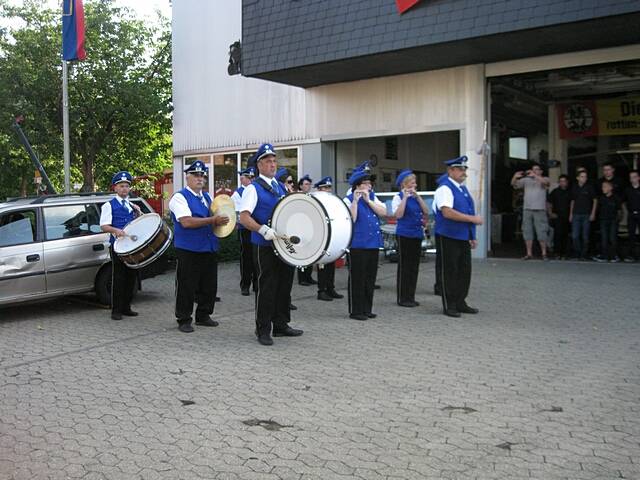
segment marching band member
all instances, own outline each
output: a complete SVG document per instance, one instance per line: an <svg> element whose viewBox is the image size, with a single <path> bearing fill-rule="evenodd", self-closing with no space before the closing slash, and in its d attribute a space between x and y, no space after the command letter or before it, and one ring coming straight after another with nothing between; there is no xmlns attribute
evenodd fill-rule
<svg viewBox="0 0 640 480"><path fill-rule="evenodd" d="M460 317L461 313L476 314L479 310L469 306L466 302L470 284L471 274L471 250L477 246L476 235L476 225L482 225L482 217L476 214L473 200L467 188L463 183L467 176L467 157L463 156L446 162L448 178L442 180L434 195L433 209L435 214L435 228L436 240L441 261L441 282L443 309L444 314L451 317Z"/></svg>
<svg viewBox="0 0 640 480"><path fill-rule="evenodd" d="M331 301L334 299L340 299L345 297L335 291L335 262L322 265L318 265L318 290L317 299L325 301ZM330 176L326 176L313 186L319 191L332 192L332 179Z"/></svg>
<svg viewBox="0 0 640 480"><path fill-rule="evenodd" d="M244 190L240 207L240 222L251 231L251 240L254 246L254 262L258 278L258 289L256 293L255 307L256 333L258 342L263 345L272 345L272 326L274 336L298 336L303 334L302 330L289 327L290 318L291 280L294 269L277 257L273 249L272 242L277 236L277 232L267 225L280 198L286 194L285 188L275 178L277 166L275 150L271 144L263 144L259 148L255 156L259 176Z"/></svg>
<svg viewBox="0 0 640 480"><path fill-rule="evenodd" d="M370 176L365 170L353 171L349 179L353 191L345 197L344 201L350 210L354 227L349 256L349 276L348 293L350 318L358 320L364 320L377 317L372 311L373 296L378 264L378 255L379 249L382 245L382 236L378 217L386 215L386 206L378 200L372 190Z"/></svg>
<svg viewBox="0 0 640 480"><path fill-rule="evenodd" d="M281 166L276 172L275 176L276 180L282 184L285 188L287 193L291 193L295 192L295 183L292 176L287 168Z"/></svg>
<svg viewBox="0 0 640 480"><path fill-rule="evenodd" d="M249 289L253 283L254 292L257 288L257 280L253 264L253 250L251 240L251 232L238 223L238 237L240 244L240 270L241 276L240 283L241 293L244 297L250 295ZM231 198L234 202L236 212L239 212L242 194L245 188L250 185L255 175L254 167L249 167L239 172L241 186L236 189Z"/></svg>
<svg viewBox="0 0 640 480"><path fill-rule="evenodd" d="M312 278L313 266L303 268L298 268L298 284L304 286L308 286L313 285L319 283ZM298 191L305 193L309 193L311 189L312 184L312 180L307 173L298 181Z"/></svg>
<svg viewBox="0 0 640 480"><path fill-rule="evenodd" d="M424 227L428 214L428 208L424 201L416 192L417 184L415 175L412 170L406 169L399 173L395 184L400 188L400 192L393 197L392 204L392 211L397 221L396 235L398 250L397 288L397 304L405 307L414 307L420 305L415 300L415 294L421 254L421 245L424 238Z"/></svg>
<svg viewBox="0 0 640 480"><path fill-rule="evenodd" d="M141 214L139 207L129 201L129 192L131 187L132 177L128 171L121 171L112 176L112 186L117 195L101 207L100 226L103 232L110 233L110 254L112 262L112 273L111 298L112 308L111 319L116 320L121 320L123 315L128 316L136 316L139 314L131 309L131 302L137 278L137 271L126 266L115 252L113 247L116 239L126 236L123 228L137 216Z"/></svg>
<svg viewBox="0 0 640 480"><path fill-rule="evenodd" d="M211 198L208 193L203 191L208 168L199 160L193 163L185 170L187 186L174 194L169 203L169 207L174 225L174 242L176 249L177 264L176 277L176 298L175 313L180 331L184 333L193 332L192 321L194 300L197 304L195 317L197 325L215 327L219 323L210 317L214 310L217 287L217 253L219 246L218 238L213 233L212 226L228 224L229 218L225 215L212 216L210 212Z"/></svg>

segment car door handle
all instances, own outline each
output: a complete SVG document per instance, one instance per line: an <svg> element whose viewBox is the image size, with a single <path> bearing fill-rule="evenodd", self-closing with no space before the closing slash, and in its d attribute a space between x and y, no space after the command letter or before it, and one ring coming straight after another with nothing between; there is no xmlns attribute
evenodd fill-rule
<svg viewBox="0 0 640 480"><path fill-rule="evenodd" d="M26 260L28 262L36 262L40 260L40 255L38 254L27 255Z"/></svg>
<svg viewBox="0 0 640 480"><path fill-rule="evenodd" d="M92 246L93 250L94 251L103 251L105 249L104 244L95 244Z"/></svg>

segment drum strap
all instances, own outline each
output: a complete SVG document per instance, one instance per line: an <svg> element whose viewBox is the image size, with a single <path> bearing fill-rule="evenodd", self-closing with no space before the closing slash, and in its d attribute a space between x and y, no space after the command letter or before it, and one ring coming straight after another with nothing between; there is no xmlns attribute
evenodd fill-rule
<svg viewBox="0 0 640 480"><path fill-rule="evenodd" d="M274 195L278 197L280 197L280 196L279 192L276 192L270 184L266 182L263 178L259 177L253 181L259 184L265 189Z"/></svg>

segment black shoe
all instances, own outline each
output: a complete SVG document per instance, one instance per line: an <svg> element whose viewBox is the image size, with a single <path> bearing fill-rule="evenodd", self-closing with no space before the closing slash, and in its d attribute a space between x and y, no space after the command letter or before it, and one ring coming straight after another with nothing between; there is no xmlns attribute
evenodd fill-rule
<svg viewBox="0 0 640 480"><path fill-rule="evenodd" d="M191 324L189 323L180 323L178 327L179 331L185 333L190 333L194 331L194 330Z"/></svg>
<svg viewBox="0 0 640 480"><path fill-rule="evenodd" d="M299 329L295 329L288 326L282 330L278 330L274 329L273 332L273 336L278 337L282 336L291 337L300 336L304 333L303 330Z"/></svg>
<svg viewBox="0 0 640 480"><path fill-rule="evenodd" d="M324 291L320 291L322 292L318 292L317 297L318 300L329 301L333 301L333 297L328 293Z"/></svg>
<svg viewBox="0 0 640 480"><path fill-rule="evenodd" d="M289 308L292 312L293 311L298 309L297 306L293 305L295 304L290 304Z"/></svg>
<svg viewBox="0 0 640 480"><path fill-rule="evenodd" d="M215 327L219 325L219 322L218 322L214 320L210 317L200 319L196 319L196 325L211 327Z"/></svg>
<svg viewBox="0 0 640 480"><path fill-rule="evenodd" d="M268 334L258 335L258 341L261 345L270 346L274 344L272 337Z"/></svg>
<svg viewBox="0 0 640 480"><path fill-rule="evenodd" d="M250 295L249 288L242 288L241 291L241 295L244 296L248 296Z"/></svg>
<svg viewBox="0 0 640 480"><path fill-rule="evenodd" d="M344 295L337 293L337 291L335 290L330 290L326 293L328 293L328 295L335 299L340 299L344 298Z"/></svg>
<svg viewBox="0 0 640 480"><path fill-rule="evenodd" d="M121 315L128 316L134 317L139 315L138 312L136 312L132 310L127 310L129 311L123 311Z"/></svg>
<svg viewBox="0 0 640 480"><path fill-rule="evenodd" d="M377 317L377 314L373 313L367 313L366 315L367 317L372 319Z"/></svg>
<svg viewBox="0 0 640 480"><path fill-rule="evenodd" d="M374 287L374 289L381 289L381 286L377 284L375 284Z"/></svg>
<svg viewBox="0 0 640 480"><path fill-rule="evenodd" d="M214 301L217 302L221 302L221 298L218 296L216 296Z"/></svg>
<svg viewBox="0 0 640 480"><path fill-rule="evenodd" d="M416 302L410 301L406 302L398 302L399 307L400 306L412 308L417 306L420 305Z"/></svg>
<svg viewBox="0 0 640 480"><path fill-rule="evenodd" d="M122 314L114 312L111 315L111 319L114 320L122 320Z"/></svg>
<svg viewBox="0 0 640 480"><path fill-rule="evenodd" d="M349 318L357 320L364 321L368 319L367 315L363 314L351 314L350 313Z"/></svg>
<svg viewBox="0 0 640 480"><path fill-rule="evenodd" d="M298 284L302 286L310 286L313 284L307 281L299 281Z"/></svg>
<svg viewBox="0 0 640 480"><path fill-rule="evenodd" d="M457 307L457 311L461 313L471 314L475 314L479 313L479 309L471 307L465 303L464 305Z"/></svg>
<svg viewBox="0 0 640 480"><path fill-rule="evenodd" d="M451 317L457 318L461 317L461 313L458 310L451 308L443 310L443 312L444 314Z"/></svg>

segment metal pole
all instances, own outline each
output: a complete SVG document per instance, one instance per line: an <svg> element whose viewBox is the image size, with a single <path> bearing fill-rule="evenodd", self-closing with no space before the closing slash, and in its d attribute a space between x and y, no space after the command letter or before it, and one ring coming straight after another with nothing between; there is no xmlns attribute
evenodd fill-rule
<svg viewBox="0 0 640 480"><path fill-rule="evenodd" d="M70 193L70 163L69 130L68 80L68 72L67 61L63 60L62 64L63 68L63 139L64 177L64 185L65 193Z"/></svg>
<svg viewBox="0 0 640 480"><path fill-rule="evenodd" d="M19 123L21 120L15 119L13 126L17 133L20 141L23 145L32 161L33 164L40 174L47 189L47 194L55 194L57 193L55 189L51 183L49 178L38 157L33 150L30 144Z"/></svg>

